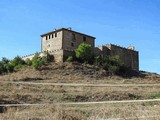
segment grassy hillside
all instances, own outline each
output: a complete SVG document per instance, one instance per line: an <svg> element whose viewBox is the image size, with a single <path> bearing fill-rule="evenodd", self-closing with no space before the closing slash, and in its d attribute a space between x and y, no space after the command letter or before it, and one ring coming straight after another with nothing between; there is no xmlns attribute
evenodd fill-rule
<svg viewBox="0 0 160 120"><path fill-rule="evenodd" d="M99 84L114 84L118 85L123 84L160 84L160 75L150 73L146 72L133 72L128 75L124 76L119 76L115 75L109 76L104 70L92 65L76 63L60 63L62 64L49 63L43 66L38 70L36 70L30 67L15 71L15 72L0 76L0 104L23 104L27 103L34 104L43 104L45 105L34 106L12 107L0 107L0 119L7 120L12 118L14 120L20 120L24 119L35 120L81 120L113 119L120 118L124 119L128 118L135 119L141 119L142 117L146 117L146 119L151 120L159 119L160 106L159 102L146 102L138 103L104 104L76 105L69 105L59 104L57 103L84 102L90 102L126 100L137 100L152 99L156 99L160 98L160 91L159 86L129 86L124 87L120 86L114 87L107 87L85 86L75 86L53 85L47 85L37 84L33 85L25 84L14 84L9 82L23 82L46 83L72 83L80 84L78 83Z"/></svg>

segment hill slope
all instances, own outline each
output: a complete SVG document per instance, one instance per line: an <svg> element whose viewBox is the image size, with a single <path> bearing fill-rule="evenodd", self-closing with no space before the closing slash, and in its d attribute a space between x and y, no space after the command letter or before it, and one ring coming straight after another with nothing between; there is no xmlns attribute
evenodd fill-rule
<svg viewBox="0 0 160 120"><path fill-rule="evenodd" d="M145 103L129 104L119 104L115 105L113 104L109 105L105 104L95 105L63 105L65 106L59 104L55 105L55 103L80 102L92 102L105 101L128 100L138 100L153 99L160 98L160 91L159 86L134 86L134 84L154 84L160 83L160 75L144 72L134 73L132 77L123 77L114 75L110 77L104 70L92 65L76 63L64 63L60 64L50 63L43 66L40 70L35 70L31 68L25 68L9 74L0 76L0 104L24 104L28 103L33 104L46 104L44 105L35 106L13 107L0 107L0 119L6 120L8 119L19 120L23 119L36 120L50 119L63 120L86 120L97 119L97 114L99 119L103 118L108 119L125 118L132 117L141 118L139 111L149 111L143 115L147 116L145 117L151 116L153 117L159 113L160 108L160 104L155 102ZM44 84L18 84L13 82L19 82L46 83L61 83L76 84L80 83L101 84L105 83L106 84L110 83L118 85L121 84L133 84L133 86L118 86L114 87L110 86L105 87L91 86L72 86ZM127 110L130 109L130 111Z"/></svg>
<svg viewBox="0 0 160 120"><path fill-rule="evenodd" d="M15 71L17 72L7 74L7 75L0 76L0 80L5 81L3 80L18 81L32 81L41 80L38 82L46 82L50 80L50 82L78 82L82 81L85 83L91 81L91 82L95 81L100 82L107 82L109 81L113 83L119 81L120 83L123 81L128 80L136 82L149 83L159 83L160 79L160 75L147 72L138 72L128 75L129 77L125 77L113 75L111 76L104 70L92 65L87 64L75 63L63 63L59 64L53 63L49 63L43 66L38 70L33 69L28 67L20 70Z"/></svg>

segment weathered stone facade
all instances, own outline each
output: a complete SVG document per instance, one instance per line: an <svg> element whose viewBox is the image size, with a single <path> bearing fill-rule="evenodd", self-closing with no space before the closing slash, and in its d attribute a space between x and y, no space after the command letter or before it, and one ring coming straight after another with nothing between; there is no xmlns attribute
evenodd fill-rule
<svg viewBox="0 0 160 120"><path fill-rule="evenodd" d="M111 44L107 44L107 45L100 46L95 48L95 54L97 55L101 55L103 57L110 55L110 56L114 56L118 55L123 63L125 64L125 66L132 68L134 70L139 70L139 56L138 51L135 51L133 46L132 48L131 46L127 48L122 47L115 45Z"/></svg>
<svg viewBox="0 0 160 120"><path fill-rule="evenodd" d="M74 50L82 43L90 44L92 48L93 52L94 50L95 37L90 36L88 35L73 31L69 28L70 29L62 28L61 29L55 30L51 32L41 35L42 39L41 44L41 52L43 52L47 51L54 56L55 63L56 62L61 62L65 61L67 57L72 55L74 54Z"/></svg>
<svg viewBox="0 0 160 120"><path fill-rule="evenodd" d="M77 47L82 43L90 44L93 52L96 55L101 55L102 57L109 56L107 55L113 56L118 55L123 63L127 66L135 70L139 70L139 58L138 51L135 51L133 47L124 48L116 45L110 44L105 45L97 47L95 47L95 37L90 36L85 34L74 31L71 30L71 28L65 29L67 28L61 28L48 33L44 34L41 35L41 53L39 54L43 55L45 51L47 51L52 55L54 56L54 61L57 62L62 62L66 60L68 56L74 55L74 52ZM22 59L26 59L29 58L29 59L33 58L34 55L29 55L31 56L26 56Z"/></svg>

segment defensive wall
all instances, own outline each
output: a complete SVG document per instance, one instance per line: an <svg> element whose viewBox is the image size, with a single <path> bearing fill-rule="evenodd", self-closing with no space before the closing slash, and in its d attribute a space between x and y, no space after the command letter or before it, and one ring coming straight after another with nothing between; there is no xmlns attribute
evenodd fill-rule
<svg viewBox="0 0 160 120"><path fill-rule="evenodd" d="M139 55L138 51L135 51L133 46L132 48L131 46L127 48L122 47L117 45L111 44L107 44L105 45L99 46L95 48L95 54L97 55L101 55L103 57L110 55L108 56L114 56L118 55L123 63L124 63L124 65L131 68L135 70L139 70Z"/></svg>

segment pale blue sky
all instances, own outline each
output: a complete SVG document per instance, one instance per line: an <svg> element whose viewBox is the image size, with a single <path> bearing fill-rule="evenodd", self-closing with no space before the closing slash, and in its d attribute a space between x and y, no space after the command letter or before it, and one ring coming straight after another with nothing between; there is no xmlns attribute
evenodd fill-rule
<svg viewBox="0 0 160 120"><path fill-rule="evenodd" d="M73 30L88 34L96 37L96 46L104 44L111 43L126 47L133 44L139 52L140 60L140 69L146 71L160 73L160 50L159 52L160 44L160 0L0 0L0 58L5 57L11 59L19 54L21 56L31 54L40 51L41 47L41 40L40 35L44 33L49 32L56 28L67 27L72 27Z"/></svg>

